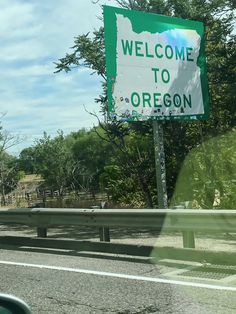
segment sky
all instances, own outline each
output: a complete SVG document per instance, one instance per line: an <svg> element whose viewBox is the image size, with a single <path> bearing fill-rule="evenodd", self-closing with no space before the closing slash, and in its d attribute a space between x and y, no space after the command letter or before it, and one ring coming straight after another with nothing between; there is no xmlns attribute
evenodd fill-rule
<svg viewBox="0 0 236 314"><path fill-rule="evenodd" d="M115 5L113 1L100 1L98 5L89 0L0 0L0 36L1 40L0 51L0 103L1 123L4 130L22 138L22 142L16 146L12 147L9 152L16 155L24 148L33 145L36 139L42 137L44 131L54 137L59 129L66 134L84 128L90 128L97 123L96 119L86 112L85 108L89 111L99 113L99 106L94 100L101 92L101 78L95 75L91 75L91 70L84 68L76 69L68 73L62 73L54 74L55 66L53 62L57 62L59 58L64 57L66 53L72 52L74 37L97 29L102 23L97 17L102 15L101 4Z"/></svg>

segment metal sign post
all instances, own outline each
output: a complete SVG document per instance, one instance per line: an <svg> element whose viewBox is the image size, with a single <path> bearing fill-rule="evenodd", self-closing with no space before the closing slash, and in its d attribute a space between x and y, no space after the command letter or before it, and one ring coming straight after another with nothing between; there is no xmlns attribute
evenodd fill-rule
<svg viewBox="0 0 236 314"><path fill-rule="evenodd" d="M158 208L163 209L168 208L167 195L166 182L166 178L165 157L164 147L163 134L163 129L162 122L159 122L155 120L153 122L154 150L155 150L155 162L156 174L157 188L158 204Z"/></svg>

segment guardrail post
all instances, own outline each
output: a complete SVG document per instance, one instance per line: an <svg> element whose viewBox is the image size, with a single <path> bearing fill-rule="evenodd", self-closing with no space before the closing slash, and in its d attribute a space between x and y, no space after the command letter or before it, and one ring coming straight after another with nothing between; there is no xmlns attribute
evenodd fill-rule
<svg viewBox="0 0 236 314"><path fill-rule="evenodd" d="M37 237L46 238L47 236L47 228L41 227L37 227Z"/></svg>
<svg viewBox="0 0 236 314"><path fill-rule="evenodd" d="M109 242L110 242L110 232L108 227L100 227L99 229L99 233L100 241Z"/></svg>
<svg viewBox="0 0 236 314"><path fill-rule="evenodd" d="M184 231L183 233L182 231L183 237L183 247L186 248L195 248L195 243L194 232L192 231Z"/></svg>

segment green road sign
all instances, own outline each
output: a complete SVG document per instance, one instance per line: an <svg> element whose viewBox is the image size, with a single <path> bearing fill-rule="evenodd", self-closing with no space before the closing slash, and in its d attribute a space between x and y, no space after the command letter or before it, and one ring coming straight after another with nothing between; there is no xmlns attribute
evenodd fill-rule
<svg viewBox="0 0 236 314"><path fill-rule="evenodd" d="M190 120L207 119L209 114L209 106L204 44L204 27L202 23L194 21L136 11L104 6L104 18L106 61L108 96L108 111L111 119L130 121L144 121L149 119L166 120Z"/></svg>

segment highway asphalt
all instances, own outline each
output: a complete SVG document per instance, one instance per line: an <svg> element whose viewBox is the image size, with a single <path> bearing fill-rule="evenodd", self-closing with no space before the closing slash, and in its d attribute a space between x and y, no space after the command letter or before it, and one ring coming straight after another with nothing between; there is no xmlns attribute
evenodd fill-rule
<svg viewBox="0 0 236 314"><path fill-rule="evenodd" d="M169 260L161 260L156 264L151 263L148 258L84 252L77 252L66 250L60 250L26 247L0 246L0 292L9 293L21 298L29 304L33 313L65 313L69 314L84 313L109 313L126 314L165 313L183 313L204 314L213 313L230 314L236 313L236 269L229 266L225 268L223 266L203 265L198 263Z"/></svg>

